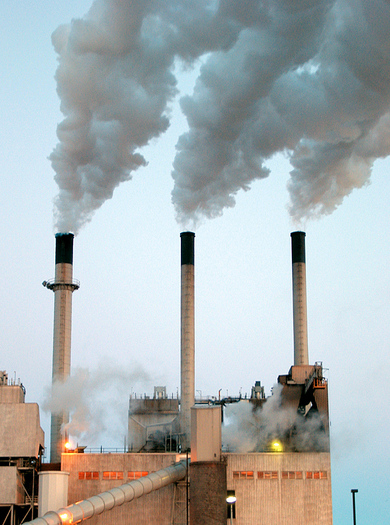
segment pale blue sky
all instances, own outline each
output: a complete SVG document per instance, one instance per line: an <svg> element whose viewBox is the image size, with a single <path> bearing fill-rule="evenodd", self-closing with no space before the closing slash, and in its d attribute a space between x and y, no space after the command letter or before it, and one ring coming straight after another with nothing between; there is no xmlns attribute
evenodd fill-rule
<svg viewBox="0 0 390 525"><path fill-rule="evenodd" d="M293 361L290 232L299 228L306 230L309 343L310 361L322 361L329 380L331 422L334 525L346 525L352 522L350 488L358 488L357 503L358 523L387 524L390 511L388 474L390 467L387 445L390 428L388 407L390 367L389 356L390 320L389 166L389 159L376 162L369 187L354 191L333 214L298 227L292 224L287 213L289 164L280 156L269 163L273 171L268 179L254 183L250 191L238 193L236 206L196 229L196 388L204 395L217 395L219 389L232 395L248 392L256 380L261 380L268 394L278 375L287 373ZM180 232L184 229L176 223L170 195L173 185L170 175L176 140L186 124L175 106L173 124L166 134L143 151L150 165L137 171L132 181L122 184L74 240L74 277L81 281L81 289L73 295L72 366L88 368L92 375L105 368L114 378L118 369L133 372L141 366L151 379L137 382L133 377L124 388L114 443L121 447L126 423L127 394L151 392L154 385L163 384L175 395L179 385ZM40 284L54 275L53 199L57 190L48 156L57 142L56 125L61 119L55 81L56 57L49 38L58 25L87 12L90 1L35 2L2 0L0 7L2 23L1 41L0 168L2 185L0 210L2 247L1 354L0 368L21 379L27 390L27 401L42 404L51 381L53 295ZM49 415L41 413L47 444L49 436ZM191 74L181 79L180 87L191 92Z"/></svg>

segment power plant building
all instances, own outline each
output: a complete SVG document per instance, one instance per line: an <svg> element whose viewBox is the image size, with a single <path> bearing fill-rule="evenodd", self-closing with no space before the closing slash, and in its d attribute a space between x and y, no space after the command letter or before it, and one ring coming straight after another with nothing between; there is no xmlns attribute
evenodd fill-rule
<svg viewBox="0 0 390 525"><path fill-rule="evenodd" d="M33 518L36 514L38 505L38 473L40 469L44 446L44 433L40 426L39 408L36 403L25 403L25 390L23 384L15 379L9 379L6 371L0 371L0 523L6 525L12 525L21 523Z"/></svg>
<svg viewBox="0 0 390 525"><path fill-rule="evenodd" d="M156 386L151 397L131 395L129 401L127 450L122 453L89 453L82 447L61 455L61 472L67 473L67 505L60 509L47 507L31 522L35 525L56 525L80 522L87 518L92 525L112 524L129 525L212 525L232 523L236 525L332 525L331 475L329 439L328 386L320 361L309 365L307 338L305 233L292 232L293 299L294 319L294 364L287 373L280 375L270 397L265 397L260 381L256 381L249 397L195 399L194 276L194 233L185 231L181 236L182 256L181 307L181 393L175 398L167 396L166 387Z"/></svg>

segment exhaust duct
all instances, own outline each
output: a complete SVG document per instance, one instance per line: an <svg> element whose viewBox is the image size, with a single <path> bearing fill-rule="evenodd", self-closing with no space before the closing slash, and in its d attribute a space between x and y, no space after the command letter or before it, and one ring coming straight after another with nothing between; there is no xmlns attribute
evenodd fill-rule
<svg viewBox="0 0 390 525"><path fill-rule="evenodd" d="M60 509L56 512L52 511L47 513L43 516L26 523L26 525L61 525L65 524L78 523L118 506L122 505L147 494L183 479L186 474L187 468L185 460L141 478L122 485L64 508Z"/></svg>
<svg viewBox="0 0 390 525"><path fill-rule="evenodd" d="M54 292L55 296L54 307L53 352L52 382L63 382L70 376L71 350L72 297L73 292L79 288L79 282L73 279L73 245L74 235L70 233L58 233L55 237L56 241L55 262L55 279L48 282L44 281L43 285ZM51 439L50 462L55 463L61 462L61 457L67 437L62 429L69 421L69 416L67 412L51 414Z"/></svg>
<svg viewBox="0 0 390 525"><path fill-rule="evenodd" d="M294 342L294 366L309 365L308 350L307 312L306 285L306 273L305 250L305 232L299 231L291 233L292 261L293 300L293 320Z"/></svg>
<svg viewBox="0 0 390 525"><path fill-rule="evenodd" d="M180 234L181 240L181 402L180 421L181 433L183 434L182 445L183 450L187 450L190 446L191 436L191 408L194 404L195 398L195 357L194 296L194 242L195 234L192 232L184 232Z"/></svg>

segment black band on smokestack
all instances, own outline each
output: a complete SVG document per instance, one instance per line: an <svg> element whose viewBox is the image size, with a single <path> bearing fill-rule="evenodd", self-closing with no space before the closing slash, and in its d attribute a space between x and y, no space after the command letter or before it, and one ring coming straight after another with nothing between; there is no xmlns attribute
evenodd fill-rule
<svg viewBox="0 0 390 525"><path fill-rule="evenodd" d="M55 262L56 264L65 263L73 264L73 243L74 235L71 233L58 233L55 235L56 241L56 247Z"/></svg>
<svg viewBox="0 0 390 525"><path fill-rule="evenodd" d="M292 264L297 263L305 263L305 239L306 233L301 231L291 232L292 244Z"/></svg>
<svg viewBox="0 0 390 525"><path fill-rule="evenodd" d="M183 232L180 234L181 240L181 265L188 265L186 264L194 265L194 241L195 233L191 232Z"/></svg>

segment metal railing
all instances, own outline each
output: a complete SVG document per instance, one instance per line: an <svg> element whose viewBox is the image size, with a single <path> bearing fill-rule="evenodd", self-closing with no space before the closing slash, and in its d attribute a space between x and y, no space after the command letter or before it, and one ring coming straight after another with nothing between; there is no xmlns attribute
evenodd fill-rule
<svg viewBox="0 0 390 525"><path fill-rule="evenodd" d="M47 281L42 281L42 285L50 290L54 290L57 287L64 286L68 286L76 290L80 288L80 281L76 279L73 279L69 282L62 281L58 281L54 278Z"/></svg>

